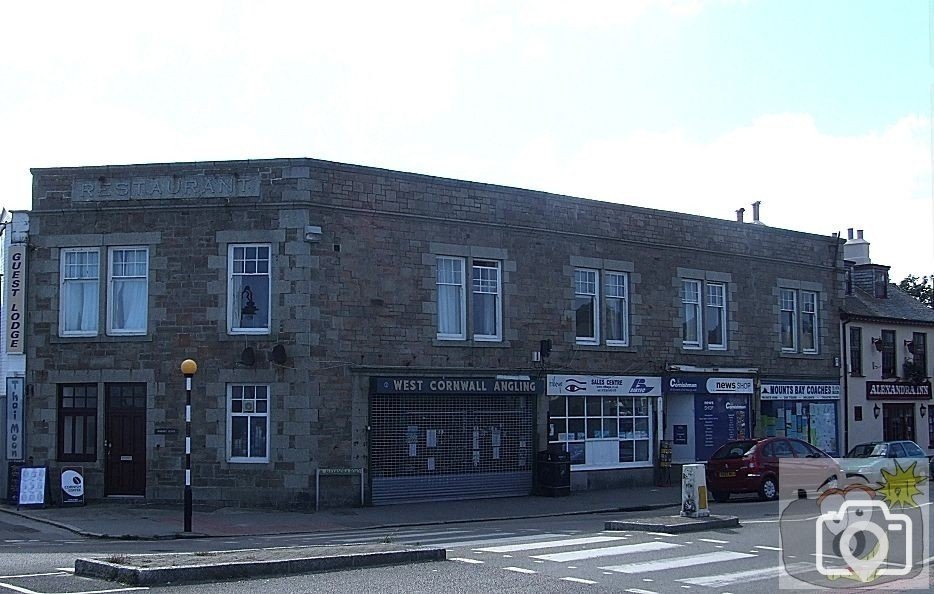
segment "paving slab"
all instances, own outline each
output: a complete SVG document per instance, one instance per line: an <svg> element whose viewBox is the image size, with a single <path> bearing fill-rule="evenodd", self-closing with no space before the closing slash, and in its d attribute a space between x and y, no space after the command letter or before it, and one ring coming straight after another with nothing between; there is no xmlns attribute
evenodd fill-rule
<svg viewBox="0 0 934 594"><path fill-rule="evenodd" d="M659 516L647 518L631 518L624 520L606 521L604 530L611 531L639 531L660 532L672 534L726 528L741 527L737 516L721 516L713 515L702 518L692 518L679 516Z"/></svg>
<svg viewBox="0 0 934 594"><path fill-rule="evenodd" d="M303 573L314 573L377 566L446 560L446 550L442 548L416 547L388 544L367 544L363 545L336 545L301 547L284 547L189 553L114 555L105 558L77 559L75 563L75 575L105 579L135 586L156 586L263 577Z"/></svg>

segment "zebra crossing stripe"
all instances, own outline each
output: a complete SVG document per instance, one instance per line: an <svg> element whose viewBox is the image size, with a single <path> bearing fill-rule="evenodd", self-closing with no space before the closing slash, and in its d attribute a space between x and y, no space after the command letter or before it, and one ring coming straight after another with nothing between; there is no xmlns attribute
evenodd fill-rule
<svg viewBox="0 0 934 594"><path fill-rule="evenodd" d="M637 573L659 571L676 568L741 559L757 556L753 554L725 551L719 551L711 553L653 561L626 564L613 566L601 567L599 569L628 574Z"/></svg>
<svg viewBox="0 0 934 594"><path fill-rule="evenodd" d="M784 566L776 566L765 568L723 574L681 579L676 581L696 586L701 586L715 588L741 583L757 581L779 577L788 571ZM813 568L814 564L800 563L788 567L794 571L801 569Z"/></svg>
<svg viewBox="0 0 934 594"><path fill-rule="evenodd" d="M625 539L621 537L598 536L596 537L591 537L551 541L536 542L483 548L477 550L484 552L499 553L504 553L571 546L619 541Z"/></svg>
<svg viewBox="0 0 934 594"><path fill-rule="evenodd" d="M619 555L644 553L676 548L680 548L682 545L666 542L653 541L637 544L623 545L612 547L567 552L532 556L533 559L539 559L547 561L564 562Z"/></svg>
<svg viewBox="0 0 934 594"><path fill-rule="evenodd" d="M633 594L657 594L657 593L653 591L636 588L629 588L631 589L626 589L625 592Z"/></svg>
<svg viewBox="0 0 934 594"><path fill-rule="evenodd" d="M466 558L451 557L447 560L471 564L483 564L485 561Z"/></svg>
<svg viewBox="0 0 934 594"><path fill-rule="evenodd" d="M514 572L526 574L536 574L536 571L523 568L515 567L504 567L503 569Z"/></svg>
<svg viewBox="0 0 934 594"><path fill-rule="evenodd" d="M598 582L590 580L580 578L572 577L562 577L561 580L577 583L589 585L593 585L598 583Z"/></svg>

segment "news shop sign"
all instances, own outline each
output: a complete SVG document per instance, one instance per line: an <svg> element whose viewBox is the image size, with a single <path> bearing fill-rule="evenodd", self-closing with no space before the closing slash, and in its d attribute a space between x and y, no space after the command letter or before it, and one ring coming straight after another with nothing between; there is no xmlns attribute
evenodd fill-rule
<svg viewBox="0 0 934 594"><path fill-rule="evenodd" d="M85 501L84 479L82 467L67 467L62 469L61 478L61 501L63 505L84 505Z"/></svg>

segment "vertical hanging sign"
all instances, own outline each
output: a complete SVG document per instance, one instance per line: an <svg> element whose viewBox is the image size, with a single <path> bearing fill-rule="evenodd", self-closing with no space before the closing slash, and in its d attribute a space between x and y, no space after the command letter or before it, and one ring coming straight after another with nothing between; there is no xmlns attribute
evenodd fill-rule
<svg viewBox="0 0 934 594"><path fill-rule="evenodd" d="M7 445L6 443L7 459L13 461L24 461L24 377L6 377L6 383L7 408L6 425Z"/></svg>
<svg viewBox="0 0 934 594"><path fill-rule="evenodd" d="M26 244L21 243L9 245L9 278L7 284L6 338L8 354L24 354L24 336L26 279L25 274L26 250Z"/></svg>

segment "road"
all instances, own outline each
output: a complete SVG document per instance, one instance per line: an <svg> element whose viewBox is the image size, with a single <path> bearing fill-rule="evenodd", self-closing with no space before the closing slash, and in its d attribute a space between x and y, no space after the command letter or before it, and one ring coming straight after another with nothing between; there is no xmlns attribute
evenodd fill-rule
<svg viewBox="0 0 934 594"><path fill-rule="evenodd" d="M752 500L715 504L713 513L739 516L744 527L678 535L644 532L604 532L605 521L625 518L627 514L600 514L489 522L294 535L154 541L106 541L81 538L63 530L0 513L0 589L27 594L69 594L139 590L108 582L76 577L71 572L76 557L154 552L197 551L368 542L392 542L446 547L450 561L241 582L163 587L160 591L177 593L363 592L411 592L449 594L453 592L628 592L632 594L660 594L692 592L728 594L756 590L777 591L780 558L777 504ZM810 567L814 560L805 555L799 559L785 551L786 562Z"/></svg>

